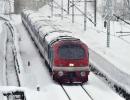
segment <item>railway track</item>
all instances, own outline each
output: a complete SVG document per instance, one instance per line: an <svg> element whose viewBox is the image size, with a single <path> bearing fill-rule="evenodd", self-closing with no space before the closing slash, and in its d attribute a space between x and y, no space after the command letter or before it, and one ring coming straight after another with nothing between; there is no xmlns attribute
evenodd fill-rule
<svg viewBox="0 0 130 100"><path fill-rule="evenodd" d="M16 72L17 74L15 66L14 55L13 50L14 52L13 48L14 50L13 45L14 45L13 42L14 44L13 37L13 33L12 31L13 29L9 21L11 20L11 14L10 16L11 9L11 5L9 0L3 0L2 2L1 0L2 6L3 10L2 8L3 13L1 14L4 14L0 16L1 21L3 21L5 30L4 33L5 31L7 35L6 48L6 53L5 58L6 62L6 66L5 71L6 69L5 75L6 73L5 77L6 75L6 85L14 85L19 86L18 78ZM16 80L16 81L13 80L12 82L12 78Z"/></svg>
<svg viewBox="0 0 130 100"><path fill-rule="evenodd" d="M0 19L3 23L4 32L3 30L2 34L6 34L6 38L5 49L6 54L5 55L5 65L3 71L4 75L3 79L4 81L4 85L7 86L20 86L20 83L18 78L18 74L17 74L15 62L14 55L13 50L14 52L13 44L14 46L13 41L14 43L13 38L12 28L9 24L9 20L11 20L11 14L10 16L11 9L11 5L9 0L2 0L4 1L0 1L0 4L2 8L0 11L1 14ZM5 98L4 96L4 100L15 100L16 98L14 97L17 97L13 94L9 94L8 96L7 94ZM18 100L23 100L21 99L20 99ZM3 94L5 95L4 92Z"/></svg>
<svg viewBox="0 0 130 100"><path fill-rule="evenodd" d="M20 85L20 83L18 75L17 71L18 73L16 66L17 66L15 62L16 59L15 56L14 42L13 35L14 37L13 28L9 22L9 20L5 18L1 17L0 17L3 22L3 27L4 31L2 33L6 34L6 39L7 37L5 44L5 53L6 51L5 56L5 66L3 70L4 72L3 71L4 75L3 79L4 81L4 85L7 86L15 86L19 87ZM13 94L11 94L7 96L7 100L15 100L14 97L15 99L15 95ZM24 99L20 99L18 100L22 100Z"/></svg>
<svg viewBox="0 0 130 100"><path fill-rule="evenodd" d="M66 85L59 84L65 94L68 99L69 100L79 100L77 99L82 98L82 100L87 100L85 99L90 100L94 100L87 90L82 86L84 85L78 85L74 86L70 85L71 86L64 86ZM55 25L52 23L50 23L46 21L46 23L47 23L56 30L58 30L58 29L57 25ZM45 59L41 56L43 59L43 60ZM37 45L36 48L38 49ZM40 53L39 51L38 53ZM54 26L56 27L53 27Z"/></svg>
<svg viewBox="0 0 130 100"><path fill-rule="evenodd" d="M7 29L7 35L8 33L7 38L7 42L6 53L7 51L6 56L6 75L7 85L10 86L20 86L20 82L19 81L17 72L15 63L14 52L13 54L14 51L13 44L14 46L13 42L14 44L13 37L13 32L12 34L11 26L10 26L7 24L6 23Z"/></svg>
<svg viewBox="0 0 130 100"><path fill-rule="evenodd" d="M80 85L80 86L63 86L63 85L60 85L68 99L68 100L77 100L80 99L80 97L84 97L85 99L84 100L88 99L87 100L95 100L93 98L91 95L84 87L83 85ZM75 95L75 92L77 95ZM79 96L78 94L80 94ZM83 100L83 99L82 100Z"/></svg>
<svg viewBox="0 0 130 100"><path fill-rule="evenodd" d="M64 92L64 93L66 96L68 100L79 100L77 99L82 98L82 100L86 100L86 98L89 100L94 100L94 99L91 95L87 90L88 89L84 89L86 88L82 85L78 86L68 86L60 85L62 89ZM54 26L52 25L54 24L50 23L51 26ZM56 27L56 30L59 30L57 28L59 27ZM37 47L37 49L38 49L38 48ZM44 58L43 57L43 59L44 59ZM96 99L96 98L95 97L95 99Z"/></svg>
<svg viewBox="0 0 130 100"><path fill-rule="evenodd" d="M113 87L115 88L114 91L115 91L120 94L122 94L125 99L126 97L126 100L129 100L130 96L130 95L127 91L126 89L128 88L122 88L125 86L120 86L120 84L116 82L113 82L118 79L119 78L115 78L115 80L113 81L112 80L108 78L109 77L105 75L107 74L105 74L100 70L98 70L95 66L94 67L92 63L91 65L90 65L92 70L91 70L94 74L98 75L103 79L101 80L105 80L106 83L110 85L113 90ZM128 44L130 44L130 42L128 40L130 39L126 38L126 39L122 36L128 36L129 34L128 35L129 32L128 30L128 33L126 35L122 35L122 34L118 36L118 35L113 34L109 34L113 37L115 37L120 39ZM93 28L93 30L97 31L97 33L101 34L106 33L106 32L102 30L98 30ZM66 12L60 5L56 6L62 9L63 9L64 12ZM101 67L103 65L103 61L102 61L100 65ZM99 62L102 60L99 60L95 62ZM124 79L128 79L126 78L121 78ZM121 81L119 82L123 82L125 81ZM126 29L126 26L122 26L125 27ZM97 57L93 57L96 58L97 60ZM118 71L118 70L119 69L115 70ZM125 73L124 76L126 76ZM96 54L95 52L94 54ZM113 66L112 64L111 66ZM107 70L106 68L105 70Z"/></svg>
<svg viewBox="0 0 130 100"><path fill-rule="evenodd" d="M21 25L17 27L19 31L20 34L22 34L22 39L20 47L21 47L21 52L24 52L23 58L25 61L25 65L27 60L31 61L31 67L30 67L32 71L37 79L37 81L40 85L41 88L46 89L47 92L51 94L51 93L56 94L56 96L54 96L54 100L55 99L61 100L59 99L62 95L63 99L64 100L80 100L78 99L85 100L100 100L100 95L101 97L103 96L99 94L104 92L104 90L100 89L100 85L94 82L98 82L100 80L95 79L91 74L90 77L90 81L89 79L90 84L79 85L73 86L74 85L69 86L65 85L58 85L53 82L51 78L49 73L47 71L46 66L43 66L43 62L40 62L45 60L44 59L43 57L42 59L42 55L41 57L38 49L37 46L34 45L34 42L31 40L30 42L30 36L26 34L29 34L25 28L24 29L23 24L21 24ZM32 48L31 46L27 47L26 48L25 43L29 43L26 45L31 45L35 47ZM53 85L56 90L52 91L49 88L53 89ZM112 97L113 96L109 93L108 92L108 96ZM32 55L32 51L35 56L33 59ZM34 58L38 57L39 58L38 61ZM39 66L34 64L41 63ZM104 84L102 84L101 83L101 87L102 85L105 89ZM102 99L105 100L104 96ZM48 88L48 83L50 84ZM117 100L121 100L119 99L114 99ZM27 50L31 48L31 50ZM36 55L35 53L37 53L37 57ZM40 77L42 77L42 81L41 79ZM26 56L27 54L29 56ZM34 68L37 67L36 69ZM43 74L38 74L41 73ZM26 51L26 55L25 54ZM52 84L52 88L51 86ZM33 50L34 49L36 50ZM40 60L41 58L41 61ZM41 90L42 92L42 89ZM58 94L58 97L57 95Z"/></svg>
<svg viewBox="0 0 130 100"><path fill-rule="evenodd" d="M59 90L63 91L65 98L66 96L65 100L66 100L66 98L69 100L78 100L80 98L84 98L81 100L87 100L85 99L90 100L94 100L91 95L92 94L88 94L90 93L82 86L84 85L74 85L76 86L70 85L69 86L60 84L59 83L58 88L60 85L61 89ZM39 50L35 43L34 44L38 51L39 51ZM54 25L51 23L49 23L52 27ZM41 52L37 52L39 53L40 56L41 54ZM43 56L40 57L44 60ZM58 30L58 27L56 27L56 30ZM49 22L45 22L47 23ZM33 42L33 39L32 40Z"/></svg>
<svg viewBox="0 0 130 100"><path fill-rule="evenodd" d="M66 95L68 99L69 100L80 100L78 99L82 98L82 100L87 100L85 99L90 100L94 100L90 93L85 89L83 85L69 86L62 85L60 84L61 87Z"/></svg>
<svg viewBox="0 0 130 100"><path fill-rule="evenodd" d="M11 13L10 15L11 11L11 4L9 0L4 0L5 2L4 8L5 10L5 14L8 14L5 16L8 16L8 18L5 23L7 31L7 42L6 53L7 51L6 58L6 64L7 62L6 67L6 75L7 85L10 86L20 86L20 83L18 75L17 70L15 63L15 56L14 51L15 53L14 42L14 35L13 31L14 31L13 27L10 23L9 20L13 19L11 17ZM12 80L13 77L13 82Z"/></svg>

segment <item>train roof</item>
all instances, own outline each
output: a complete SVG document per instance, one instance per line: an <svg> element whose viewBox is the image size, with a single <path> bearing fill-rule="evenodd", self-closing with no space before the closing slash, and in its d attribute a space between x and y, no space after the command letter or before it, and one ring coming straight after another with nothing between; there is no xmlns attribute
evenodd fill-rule
<svg viewBox="0 0 130 100"><path fill-rule="evenodd" d="M38 20L40 21L36 21L34 27L35 25L35 29L39 30L40 32L42 28L43 30L44 31L48 26L51 30L51 26L46 22L49 20Z"/></svg>
<svg viewBox="0 0 130 100"><path fill-rule="evenodd" d="M73 37L76 35L70 31L69 31L65 29L64 28L62 24L58 23L56 22L58 21L53 20L50 18L46 17L39 13L35 12L32 13L31 11L25 13L28 14L27 17L28 15L27 19L31 22L32 26L33 26L40 36L41 37L46 40L47 43L49 44L54 42L55 41L63 39L79 40L80 39Z"/></svg>
<svg viewBox="0 0 130 100"><path fill-rule="evenodd" d="M74 34L72 34L72 32L64 30L55 30L57 31L52 30L50 31L46 31L46 33L41 33L43 32L42 30L39 34L43 37L41 38L44 38L48 44L51 44L59 40L69 40L67 39L72 40L80 40L75 37L74 38Z"/></svg>

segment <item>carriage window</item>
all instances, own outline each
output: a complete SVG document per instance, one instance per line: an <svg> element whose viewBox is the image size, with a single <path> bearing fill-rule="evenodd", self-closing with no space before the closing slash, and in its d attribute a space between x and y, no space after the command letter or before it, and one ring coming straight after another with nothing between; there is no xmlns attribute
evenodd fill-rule
<svg viewBox="0 0 130 100"><path fill-rule="evenodd" d="M72 44L66 44L61 46L60 45L59 52L59 56L64 59L80 59L84 58L85 54L85 52L84 47L83 49L80 45Z"/></svg>

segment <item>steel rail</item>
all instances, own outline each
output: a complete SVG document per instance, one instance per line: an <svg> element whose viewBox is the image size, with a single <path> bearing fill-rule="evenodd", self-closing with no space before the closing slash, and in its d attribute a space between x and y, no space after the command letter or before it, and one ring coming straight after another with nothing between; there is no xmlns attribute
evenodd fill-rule
<svg viewBox="0 0 130 100"><path fill-rule="evenodd" d="M10 32L12 36L13 39L14 34L13 33L13 29L11 24L10 23L6 23L6 25L10 31ZM13 66L15 67L16 76L17 78L18 86L21 86L18 74L18 72L16 66L18 65ZM13 51L14 61L15 64L16 57L14 56L16 56L15 51L14 47L13 49L12 47ZM14 41L13 42L14 44Z"/></svg>
<svg viewBox="0 0 130 100"><path fill-rule="evenodd" d="M60 85L65 93L68 99L71 100L72 100L69 95L61 83Z"/></svg>
<svg viewBox="0 0 130 100"><path fill-rule="evenodd" d="M83 86L84 85L80 85L81 87L89 97L91 100L95 100L93 98L89 93Z"/></svg>
<svg viewBox="0 0 130 100"><path fill-rule="evenodd" d="M79 87L80 86L87 96L92 100L94 100L94 99L84 87L80 84L80 85L76 87ZM69 100L72 100L69 95L69 92L68 94L65 88L64 88L62 84L60 84L60 85L65 93Z"/></svg>

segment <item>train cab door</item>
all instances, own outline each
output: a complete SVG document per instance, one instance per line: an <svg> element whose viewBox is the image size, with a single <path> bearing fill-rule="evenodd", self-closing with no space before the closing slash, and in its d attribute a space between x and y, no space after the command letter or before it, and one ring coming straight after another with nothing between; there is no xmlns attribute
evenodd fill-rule
<svg viewBox="0 0 130 100"><path fill-rule="evenodd" d="M49 44L48 49L48 58L49 62L48 62L51 68L52 68L53 64L53 50L51 46Z"/></svg>

